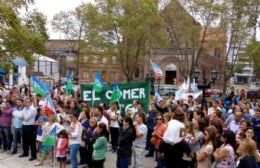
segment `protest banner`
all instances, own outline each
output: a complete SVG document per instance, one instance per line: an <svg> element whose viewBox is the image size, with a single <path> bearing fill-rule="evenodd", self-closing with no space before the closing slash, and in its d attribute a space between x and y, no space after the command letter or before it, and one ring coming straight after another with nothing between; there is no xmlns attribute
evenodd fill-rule
<svg viewBox="0 0 260 168"><path fill-rule="evenodd" d="M118 83L118 86L122 96L120 100L119 101L121 111L124 115L125 110L132 107L132 104L133 100L138 100L143 104L144 110L146 113L148 110L150 92L150 88L149 82L138 82L134 83ZM81 84L81 90L82 100L87 102L90 105L93 101L95 106L96 105L100 105L101 103L105 103L109 104L113 90L113 84L108 84L104 89L104 90L98 93L93 91L93 84Z"/></svg>

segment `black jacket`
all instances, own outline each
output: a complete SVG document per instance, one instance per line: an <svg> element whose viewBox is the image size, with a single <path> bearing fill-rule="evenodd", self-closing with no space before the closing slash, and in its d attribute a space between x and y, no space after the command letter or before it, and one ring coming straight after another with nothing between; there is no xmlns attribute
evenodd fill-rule
<svg viewBox="0 0 260 168"><path fill-rule="evenodd" d="M252 156L247 156L241 159L240 160L240 161L237 168L256 168L257 162L256 164L256 159Z"/></svg>
<svg viewBox="0 0 260 168"><path fill-rule="evenodd" d="M131 149L133 142L135 139L135 134L136 136L134 129L130 127L126 129L121 128L120 130L119 141L119 147L117 153L120 156L129 156L130 158L132 151L132 149Z"/></svg>

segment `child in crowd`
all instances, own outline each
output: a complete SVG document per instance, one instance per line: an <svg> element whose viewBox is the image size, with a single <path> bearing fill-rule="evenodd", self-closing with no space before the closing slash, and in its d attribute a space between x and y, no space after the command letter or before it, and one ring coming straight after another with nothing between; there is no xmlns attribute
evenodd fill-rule
<svg viewBox="0 0 260 168"><path fill-rule="evenodd" d="M65 168L66 166L66 155L68 148L68 136L66 132L66 130L62 130L58 135L58 137L56 141L56 147L55 151L56 157L59 163L59 167L61 168Z"/></svg>

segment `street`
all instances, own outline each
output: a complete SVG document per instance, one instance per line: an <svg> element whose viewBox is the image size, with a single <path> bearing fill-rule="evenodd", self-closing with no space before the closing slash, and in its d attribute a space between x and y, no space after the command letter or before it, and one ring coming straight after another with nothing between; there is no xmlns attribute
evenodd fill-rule
<svg viewBox="0 0 260 168"><path fill-rule="evenodd" d="M30 162L28 161L29 157L23 158L19 158L18 155L8 155L5 153L0 153L0 168L34 168L37 161ZM105 163L105 168L116 168L116 154L109 152L107 152L107 155ZM149 157L151 158L145 158L144 163L144 168L153 168L157 165L156 164L153 158ZM50 168L51 166L51 162L49 157L44 163L44 166L40 166L40 168ZM59 167L58 163L57 162L55 167ZM83 165L78 167L81 168L85 166ZM128 166L131 168L134 166Z"/></svg>

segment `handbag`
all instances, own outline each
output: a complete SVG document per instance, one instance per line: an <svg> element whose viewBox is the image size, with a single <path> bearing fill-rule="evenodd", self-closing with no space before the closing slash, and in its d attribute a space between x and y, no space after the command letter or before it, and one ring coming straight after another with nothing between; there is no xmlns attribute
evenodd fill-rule
<svg viewBox="0 0 260 168"><path fill-rule="evenodd" d="M154 136L152 136L150 140L150 142L153 146L154 145L156 141L156 137Z"/></svg>

